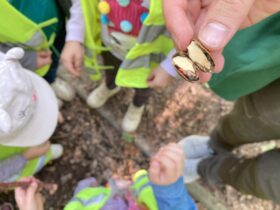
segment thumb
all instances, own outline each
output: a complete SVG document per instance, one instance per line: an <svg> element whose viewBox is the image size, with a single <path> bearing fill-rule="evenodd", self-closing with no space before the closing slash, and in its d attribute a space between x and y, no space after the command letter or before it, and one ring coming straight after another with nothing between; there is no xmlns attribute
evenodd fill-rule
<svg viewBox="0 0 280 210"><path fill-rule="evenodd" d="M223 48L230 40L237 31L247 16L255 0L216 0L210 5L208 10L203 18L201 27L200 27L198 36L200 41L208 48L211 50L218 50Z"/></svg>
<svg viewBox="0 0 280 210"><path fill-rule="evenodd" d="M18 205L19 206L20 206L24 203L25 195L25 190L19 187L15 189L15 198Z"/></svg>
<svg viewBox="0 0 280 210"><path fill-rule="evenodd" d="M35 198L35 195L37 191L38 187L38 183L35 181L34 180L28 188L27 191L27 196L30 200L31 199Z"/></svg>

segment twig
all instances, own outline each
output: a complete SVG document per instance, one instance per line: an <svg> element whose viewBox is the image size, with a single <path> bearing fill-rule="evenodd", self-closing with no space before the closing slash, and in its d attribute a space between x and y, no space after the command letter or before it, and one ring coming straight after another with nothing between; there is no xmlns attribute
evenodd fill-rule
<svg viewBox="0 0 280 210"><path fill-rule="evenodd" d="M18 181L14 182L7 182L9 183L0 182L0 192L6 191L13 190L18 187L20 187L26 189L32 184L32 181ZM41 188L48 191L50 194L54 194L57 190L57 188L58 188L56 184L48 183L44 183L40 181L38 181L39 188Z"/></svg>
<svg viewBox="0 0 280 210"><path fill-rule="evenodd" d="M227 210L227 208L212 195L207 189L197 182L193 182L195 183L188 184L187 187L188 190L191 195L205 207L208 209L206 210Z"/></svg>

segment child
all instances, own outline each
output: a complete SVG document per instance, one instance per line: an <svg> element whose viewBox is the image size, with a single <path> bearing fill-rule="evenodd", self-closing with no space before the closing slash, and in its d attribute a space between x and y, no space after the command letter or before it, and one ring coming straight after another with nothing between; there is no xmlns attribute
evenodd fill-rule
<svg viewBox="0 0 280 210"><path fill-rule="evenodd" d="M56 99L52 90L48 84L41 78L34 73L30 71L23 69L19 62L25 54L21 48L13 48L7 52L0 64L0 76L1 80L0 85L0 170L0 181L4 182L14 181L24 176L29 176L36 173L51 160L57 159L62 155L63 149L61 145L57 144L50 145L48 140L54 131L57 124L58 110Z"/></svg>
<svg viewBox="0 0 280 210"><path fill-rule="evenodd" d="M42 76L51 84L57 95L60 99L67 101L71 100L74 96L73 88L69 84L58 78L56 80L56 73L59 62L59 54L64 44L64 20L65 18L62 13L55 0L33 0L28 2L19 0L0 1L1 18L0 25L2 29L0 33L0 51L6 52L13 47L18 46L23 47L26 51L24 58L20 61L24 68L34 71L41 76Z"/></svg>
<svg viewBox="0 0 280 210"><path fill-rule="evenodd" d="M101 0L98 5L98 0L90 1L82 1L82 10L84 12L85 32L85 45L86 49L85 58L86 63L93 63L94 70L98 71L98 65L96 65L96 57L100 50L103 51L102 55L106 66L111 66L111 69L105 70L105 81L96 89L91 92L87 99L88 105L93 108L98 108L104 105L109 98L120 91L120 86L127 87L135 89L135 94L132 102L129 106L122 123L123 130L127 132L132 132L136 130L140 122L144 107L153 91L149 87L153 87L153 81L163 78L171 79L166 72L162 69L166 67L165 61L159 64L172 48L173 45L164 25L164 21L162 15L162 9L161 1L151 0L129 0L125 1L115 0ZM75 75L79 75L80 68L75 68L76 64L82 56L78 53L82 50L75 50L82 47L79 43L68 43L67 41L62 54L62 61L68 69ZM103 44L107 47L107 51L98 45L98 37L100 30ZM97 6L100 11L101 27L99 22L99 18L96 11ZM150 75L152 68L155 71ZM83 22L82 18L77 23ZM81 10L78 6L76 10Z"/></svg>
<svg viewBox="0 0 280 210"><path fill-rule="evenodd" d="M188 194L183 183L182 175L184 164L184 154L182 148L177 144L173 143L161 148L157 154L152 158L148 175L146 171L142 170L136 173L133 178L133 184L123 180L111 179L109 183L109 188L98 186L94 178L89 178L79 183L79 184L74 193L74 196L64 209L67 210L84 210L88 209L93 210L150 210L197 210L192 199ZM20 210L42 210L43 206L42 199L38 193L36 180L29 178L33 182L29 188L25 190L18 187L15 192L16 199Z"/></svg>

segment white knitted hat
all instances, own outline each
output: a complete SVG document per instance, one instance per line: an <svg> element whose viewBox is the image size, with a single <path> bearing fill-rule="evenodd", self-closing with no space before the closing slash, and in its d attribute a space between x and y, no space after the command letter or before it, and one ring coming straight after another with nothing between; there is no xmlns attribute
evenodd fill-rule
<svg viewBox="0 0 280 210"><path fill-rule="evenodd" d="M7 52L4 56L0 56L0 135L0 144L8 146L28 147L41 144L48 140L53 133L57 125L58 109L56 98L49 84L43 79L31 71L25 69L20 65L19 60L23 57L24 51L20 48L13 48Z"/></svg>

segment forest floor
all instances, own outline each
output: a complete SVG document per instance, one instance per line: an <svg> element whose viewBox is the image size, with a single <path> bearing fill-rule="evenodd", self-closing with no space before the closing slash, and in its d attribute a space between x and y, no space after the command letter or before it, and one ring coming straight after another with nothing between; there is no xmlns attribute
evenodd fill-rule
<svg viewBox="0 0 280 210"><path fill-rule="evenodd" d="M66 202L70 200L75 187L78 181L91 176L95 177L100 183L104 183L115 171L126 166L129 160L135 168L148 168L149 159L132 143L128 143L122 139L121 133L113 127L111 122L102 117L98 111L89 108L84 101L77 97L73 102L63 104L62 112L65 119L64 123L59 125L55 133L51 139L53 143L61 143L64 147L64 153L61 159L54 161L46 166L37 176L40 180L58 184L59 188L54 196L46 195L45 209L50 210L61 210ZM208 89L198 84L191 84L179 82L162 91L154 93L146 107L141 124L135 135L141 140L137 144L144 145L154 152L161 146L169 142L175 142L188 135L196 134L203 135L208 135L209 133L217 123L220 117L230 111L233 103L224 101L215 95ZM280 210L280 207L269 201L265 201L251 196L241 194L232 188L227 186L223 189L209 189L218 201L219 200L229 210ZM115 125L119 126L133 95L133 91L125 89L110 99L102 110L106 112ZM259 144L247 145L237 151L238 155L252 156L256 155L265 148L275 144L279 145L279 142L274 141L264 146ZM0 204L6 201L14 203L12 193L7 194L0 194ZM206 209L198 202L199 210Z"/></svg>

